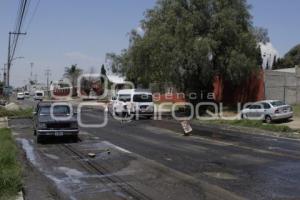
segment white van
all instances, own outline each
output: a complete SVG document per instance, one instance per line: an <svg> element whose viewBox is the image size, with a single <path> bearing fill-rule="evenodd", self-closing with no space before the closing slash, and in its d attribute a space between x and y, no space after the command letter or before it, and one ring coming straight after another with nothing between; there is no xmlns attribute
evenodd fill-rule
<svg viewBox="0 0 300 200"><path fill-rule="evenodd" d="M44 96L44 91L35 91L34 98L33 96L34 100L38 100L42 101Z"/></svg>
<svg viewBox="0 0 300 200"><path fill-rule="evenodd" d="M23 92L18 92L17 95L17 100L24 100L25 97Z"/></svg>
<svg viewBox="0 0 300 200"><path fill-rule="evenodd" d="M121 90L117 92L117 96L112 98L112 110L113 114L120 115L124 116L125 115L143 116L148 118L152 117L154 113L154 109L153 96L151 92L143 90L131 89L124 89L126 90Z"/></svg>

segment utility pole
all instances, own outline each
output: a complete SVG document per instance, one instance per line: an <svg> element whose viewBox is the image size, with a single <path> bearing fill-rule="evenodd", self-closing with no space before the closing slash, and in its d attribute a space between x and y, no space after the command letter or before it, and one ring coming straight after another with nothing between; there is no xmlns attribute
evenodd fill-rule
<svg viewBox="0 0 300 200"><path fill-rule="evenodd" d="M50 97L50 93L49 82L49 78L51 75L51 70L49 69L47 69L45 73L45 74L47 78L47 91L48 97Z"/></svg>
<svg viewBox="0 0 300 200"><path fill-rule="evenodd" d="M36 85L38 83L38 79L37 76L39 75L35 74L34 76L34 78L35 76L34 81Z"/></svg>
<svg viewBox="0 0 300 200"><path fill-rule="evenodd" d="M8 49L7 67L7 77L6 86L9 86L10 82L10 73L11 63L13 59L11 56L12 56L11 53L11 35L26 35L26 33L16 32L9 32L9 36Z"/></svg>
<svg viewBox="0 0 300 200"><path fill-rule="evenodd" d="M32 61L30 64L30 70L31 68L30 73L30 81L33 81L33 68L34 64Z"/></svg>
<svg viewBox="0 0 300 200"><path fill-rule="evenodd" d="M3 73L3 84L5 85L7 80L6 79L6 68L7 64L4 64Z"/></svg>

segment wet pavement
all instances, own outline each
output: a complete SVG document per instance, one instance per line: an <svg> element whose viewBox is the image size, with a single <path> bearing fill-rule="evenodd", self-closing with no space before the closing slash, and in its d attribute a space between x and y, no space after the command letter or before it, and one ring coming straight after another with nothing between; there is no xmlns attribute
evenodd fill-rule
<svg viewBox="0 0 300 200"><path fill-rule="evenodd" d="M51 139L47 144L37 144L32 135L32 130L29 119L15 119L10 121L10 125L13 129L13 133L19 145L23 150L30 165L50 180L56 189L60 199L92 200L101 198L102 199L178 199L217 199L221 193L228 199L237 199L235 195L222 190L221 188L216 188L191 177L166 167L158 163L122 148L113 144L108 141L103 141L98 138L86 133L80 135L81 141L77 143L71 143L66 140ZM89 153L96 154L93 158L89 157ZM33 193L28 195L34 196Z"/></svg>
<svg viewBox="0 0 300 200"><path fill-rule="evenodd" d="M47 144L37 145L32 134L31 122L26 119L13 119L10 123L19 144L25 152L30 164L44 175L54 186L59 192L59 197L63 199L113 199L249 199L300 199L300 141L273 137L256 134L249 134L220 129L216 127L202 126L193 126L193 137L183 137L180 125L173 121L165 120L161 121L145 120L133 121L129 123L125 123L109 118L108 126L101 128L82 128L80 135L81 141L77 143L70 143L66 141L51 141ZM103 112L93 109L85 113L82 120L86 123L95 123L103 120ZM95 154L95 158L88 157L89 152Z"/></svg>

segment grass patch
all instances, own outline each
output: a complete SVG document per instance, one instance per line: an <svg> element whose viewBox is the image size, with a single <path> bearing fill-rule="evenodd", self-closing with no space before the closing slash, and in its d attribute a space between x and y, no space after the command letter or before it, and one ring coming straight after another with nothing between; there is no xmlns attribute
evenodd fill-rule
<svg viewBox="0 0 300 200"><path fill-rule="evenodd" d="M16 145L12 137L10 129L0 129L0 200L13 199L21 189L22 185L21 165L20 164L17 159L17 153L18 153Z"/></svg>
<svg viewBox="0 0 300 200"><path fill-rule="evenodd" d="M300 117L300 105L298 104L299 105L295 105L293 106L294 116L299 117Z"/></svg>
<svg viewBox="0 0 300 200"><path fill-rule="evenodd" d="M4 108L5 107L0 107L0 117L32 117L32 115L33 109L31 108L23 109L15 110L11 111Z"/></svg>
<svg viewBox="0 0 300 200"><path fill-rule="evenodd" d="M209 121L209 123L219 124L223 124L235 126L248 127L253 128L257 128L270 131L277 132L282 132L286 133L290 132L294 132L294 130L289 127L284 125L268 124L261 122L263 121L253 120L212 120L214 121Z"/></svg>

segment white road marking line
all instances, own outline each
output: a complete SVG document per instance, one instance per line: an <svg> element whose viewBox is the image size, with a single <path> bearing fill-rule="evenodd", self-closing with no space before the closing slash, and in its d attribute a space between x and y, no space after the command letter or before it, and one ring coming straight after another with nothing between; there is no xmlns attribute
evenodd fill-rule
<svg viewBox="0 0 300 200"><path fill-rule="evenodd" d="M116 149L125 153L131 154L132 152L129 151L123 148L113 144L107 141L103 141L103 143L107 145Z"/></svg>

